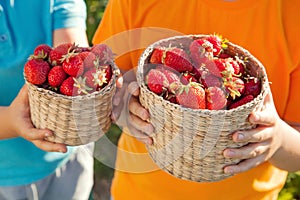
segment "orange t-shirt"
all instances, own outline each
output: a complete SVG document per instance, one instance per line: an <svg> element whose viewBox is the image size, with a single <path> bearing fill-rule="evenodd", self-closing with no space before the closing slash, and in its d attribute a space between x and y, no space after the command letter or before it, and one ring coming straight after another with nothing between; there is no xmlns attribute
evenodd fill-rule
<svg viewBox="0 0 300 200"><path fill-rule="evenodd" d="M157 40L175 35L190 34L208 34L217 33L250 51L255 57L259 59L266 68L277 110L280 116L285 120L294 124L300 123L300 109L298 105L300 98L298 91L300 87L300 59L299 36L300 28L299 24L300 14L299 10L300 0L238 0L234 1L212 0L109 0L105 13L93 39L94 44L105 42L110 45L116 55L116 62L119 67L124 70L134 69L137 65L139 57L144 49L150 44ZM124 132L119 140L115 174L112 186L112 195L115 200L124 200L141 199L145 200L194 199L276 199L278 193L285 182L287 172L279 170L267 162L253 169L218 182L206 183L200 183L182 180L174 177L159 169L148 155L144 144L137 141L124 127Z"/></svg>

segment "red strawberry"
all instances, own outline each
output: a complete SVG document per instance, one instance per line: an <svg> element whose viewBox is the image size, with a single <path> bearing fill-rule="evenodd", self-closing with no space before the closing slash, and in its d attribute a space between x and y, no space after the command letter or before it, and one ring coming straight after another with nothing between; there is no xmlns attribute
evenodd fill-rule
<svg viewBox="0 0 300 200"><path fill-rule="evenodd" d="M83 62L79 55L78 54L74 54L70 53L64 58L62 65L63 68L66 73L71 76L76 77L77 77L83 74L84 70Z"/></svg>
<svg viewBox="0 0 300 200"><path fill-rule="evenodd" d="M65 79L61 85L60 89L60 93L64 95L71 96L75 96L77 95L75 89L74 91L74 86L75 80L74 82L74 77L67 77L69 78Z"/></svg>
<svg viewBox="0 0 300 200"><path fill-rule="evenodd" d="M241 78L232 76L225 78L224 79L224 83L223 83L225 87L227 92L228 92L230 96L233 100L238 97L242 96L244 94L245 88L244 82Z"/></svg>
<svg viewBox="0 0 300 200"><path fill-rule="evenodd" d="M233 70L233 74L238 75L240 74L241 70L241 65L235 60L231 58L227 58L225 59L227 63L228 63L232 66Z"/></svg>
<svg viewBox="0 0 300 200"><path fill-rule="evenodd" d="M178 84L180 83L180 79L178 75L179 73L174 71L173 68L168 67L163 65L159 65L155 68L161 71L166 77L170 86L171 84L175 83Z"/></svg>
<svg viewBox="0 0 300 200"><path fill-rule="evenodd" d="M198 81L194 76L194 75L188 72L185 72L184 74L183 72L180 78L182 84L186 85L191 82L198 82Z"/></svg>
<svg viewBox="0 0 300 200"><path fill-rule="evenodd" d="M148 73L146 77L146 84L147 84L149 89L153 92L159 95L160 95L164 92L165 88L169 85L169 83L166 77L160 70L156 69L151 69Z"/></svg>
<svg viewBox="0 0 300 200"><path fill-rule="evenodd" d="M93 52L99 59L100 63L111 63L113 59L114 54L113 53L111 49L105 44L97 44L92 47L91 52Z"/></svg>
<svg viewBox="0 0 300 200"><path fill-rule="evenodd" d="M212 44L213 48L213 54L214 56L218 56L221 53L222 49L227 47L226 43L227 41L228 40L224 40L220 37L222 36L216 35L211 35L206 38L208 42L209 41Z"/></svg>
<svg viewBox="0 0 300 200"><path fill-rule="evenodd" d="M49 55L50 61L53 66L57 65L61 65L62 63L61 58L62 60L62 57L72 51L75 47L75 45L71 43L63 43L54 48L53 49L50 53Z"/></svg>
<svg viewBox="0 0 300 200"><path fill-rule="evenodd" d="M224 92L221 88L213 86L206 89L206 108L210 110L219 110L223 109L227 105L227 101L226 96Z"/></svg>
<svg viewBox="0 0 300 200"><path fill-rule="evenodd" d="M62 83L67 77L67 75L63 69L62 66L57 65L59 66L54 66L49 72L48 77L48 81L50 85L50 86L55 87L59 87Z"/></svg>
<svg viewBox="0 0 300 200"><path fill-rule="evenodd" d="M234 74L234 69L232 65L228 62L227 63L227 59L216 58L206 64L205 66L209 72L216 76L221 77L228 76Z"/></svg>
<svg viewBox="0 0 300 200"><path fill-rule="evenodd" d="M50 67L48 63L42 59L31 59L27 61L24 66L24 73L27 81L31 83L36 85L40 85L44 83L47 79L48 74L50 70Z"/></svg>
<svg viewBox="0 0 300 200"><path fill-rule="evenodd" d="M112 70L110 66L111 65L102 65L104 66L99 66L96 70L96 74L94 76L94 80L96 84L99 88L103 88L106 84L108 84L112 76Z"/></svg>
<svg viewBox="0 0 300 200"><path fill-rule="evenodd" d="M182 85L176 92L176 99L179 104L185 107L195 109L205 109L206 105L205 98L205 91L201 86L200 84L191 82L187 85Z"/></svg>
<svg viewBox="0 0 300 200"><path fill-rule="evenodd" d="M83 61L84 67L85 69L89 69L95 67L95 63L97 58L95 54L91 52L85 51L78 54L78 55Z"/></svg>
<svg viewBox="0 0 300 200"><path fill-rule="evenodd" d="M34 56L38 57L36 58L41 58L46 60L47 59L49 55L52 50L52 49L49 45L45 44L41 44L37 46L34 50Z"/></svg>
<svg viewBox="0 0 300 200"><path fill-rule="evenodd" d="M253 100L255 98L251 95L246 95L248 96L245 96L237 101L232 103L229 108L230 109L236 108L249 102Z"/></svg>
<svg viewBox="0 0 300 200"><path fill-rule="evenodd" d="M251 77L253 78L247 78L245 82L245 88L244 95L248 95L250 94L254 96L252 97L255 97L259 95L261 91L261 81L257 78Z"/></svg>
<svg viewBox="0 0 300 200"><path fill-rule="evenodd" d="M150 58L150 62L156 64L163 64L174 69L179 72L192 71L193 69L193 67L189 59L189 57L187 53L182 49L174 47L167 48L163 48L159 47L154 50Z"/></svg>
<svg viewBox="0 0 300 200"><path fill-rule="evenodd" d="M84 73L83 77L86 78L86 82L87 86L88 86L95 89L98 87L96 86L97 84L95 80L96 76L96 68L92 68L90 69Z"/></svg>
<svg viewBox="0 0 300 200"><path fill-rule="evenodd" d="M202 78L201 76L200 82L203 84L204 88L212 87L214 86L218 87L222 87L222 81L219 77L215 76L210 73L203 73Z"/></svg>
<svg viewBox="0 0 300 200"><path fill-rule="evenodd" d="M167 49L160 47L158 47L154 49L151 55L150 59L150 63L155 64L162 64L163 62L163 56L166 50Z"/></svg>
<svg viewBox="0 0 300 200"><path fill-rule="evenodd" d="M205 39L204 38L200 38L195 40L191 43L189 48L191 57L194 65L195 67L199 67L204 64L206 63L213 58L213 45Z"/></svg>

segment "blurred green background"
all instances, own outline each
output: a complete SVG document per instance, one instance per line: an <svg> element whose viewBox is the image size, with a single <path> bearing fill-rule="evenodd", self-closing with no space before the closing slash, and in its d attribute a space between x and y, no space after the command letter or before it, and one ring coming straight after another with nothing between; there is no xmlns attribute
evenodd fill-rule
<svg viewBox="0 0 300 200"><path fill-rule="evenodd" d="M95 184L93 198L96 200L109 200L110 185L113 177L113 169L101 163L99 159L95 159ZM85 0L87 7L87 11L88 15L87 20L87 33L90 44L92 45L91 41L94 33L96 30L98 25L101 20L105 8L108 0ZM280 193L278 200L300 200L300 172L296 173L290 173L287 179L286 183L284 187ZM108 138L114 143L116 144L120 135L120 130L118 126L112 124L112 126L107 134ZM96 144L96 150L97 148L97 142Z"/></svg>

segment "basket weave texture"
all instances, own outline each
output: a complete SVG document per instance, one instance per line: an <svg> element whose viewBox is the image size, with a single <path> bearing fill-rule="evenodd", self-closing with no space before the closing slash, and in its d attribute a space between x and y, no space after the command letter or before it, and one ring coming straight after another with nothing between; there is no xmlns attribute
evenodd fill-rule
<svg viewBox="0 0 300 200"><path fill-rule="evenodd" d="M116 65L112 65L113 74L109 83L99 91L93 92L93 93L81 96L65 96L43 88L41 88L26 81L28 89L31 118L33 123L36 128L46 128L53 131L54 135L45 139L52 142L61 143L71 146L76 146L85 144L96 141L107 132L111 125L111 121L110 117L112 109L112 99L116 89L116 78L119 74L119 70Z"/></svg>
<svg viewBox="0 0 300 200"><path fill-rule="evenodd" d="M157 46L163 46L168 47L171 43L173 47L179 44L183 49L186 44L190 44L191 40L207 36L205 35L187 35L185 36L177 36L160 40L146 48L139 61L137 72L137 78L140 88L140 102L150 113L150 121L156 129L152 136L153 140L153 145L148 145L147 148L151 157L158 166L163 170L178 178L198 182L208 182L219 181L234 175L225 173L223 171L224 166L240 162L242 160L234 159L228 159L223 156L223 150L228 147L238 147L246 144L237 144L232 141L230 134L235 131L240 130L250 129L255 126L248 121L249 114L254 110L261 108L264 97L269 86L265 69L261 63L245 49L229 42L226 52L231 55L237 55L240 57L247 57L247 68L250 72L252 76L261 77L262 87L261 92L255 99L248 103L231 110L213 110L201 109L197 110L183 107L165 100L156 94L150 91L145 83L145 77L149 69L149 59L153 49Z"/></svg>

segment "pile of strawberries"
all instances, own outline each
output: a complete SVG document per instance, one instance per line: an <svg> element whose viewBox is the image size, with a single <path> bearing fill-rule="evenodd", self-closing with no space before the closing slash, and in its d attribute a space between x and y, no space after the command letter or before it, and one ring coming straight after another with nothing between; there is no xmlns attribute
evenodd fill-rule
<svg viewBox="0 0 300 200"><path fill-rule="evenodd" d="M80 47L72 43L64 43L53 48L45 44L41 44L36 47L32 55L31 54L24 66L24 74L27 81L39 87L51 90L63 95L71 96L75 96L89 94L96 91L99 91L108 84L112 76L112 72L113 54L110 48L104 44L100 44L89 47Z"/></svg>
<svg viewBox="0 0 300 200"><path fill-rule="evenodd" d="M238 57L237 55L230 55L226 50L228 47L228 40L224 39L220 36L214 34L199 38L194 38L187 44L181 44L171 43L168 47L162 46L156 46L149 57L149 65L151 66L145 77L145 82L149 89L156 94L173 103L182 105L184 107L196 109L207 109L211 110L232 109L252 101L261 91L261 78L251 76L247 69L247 58Z"/></svg>

